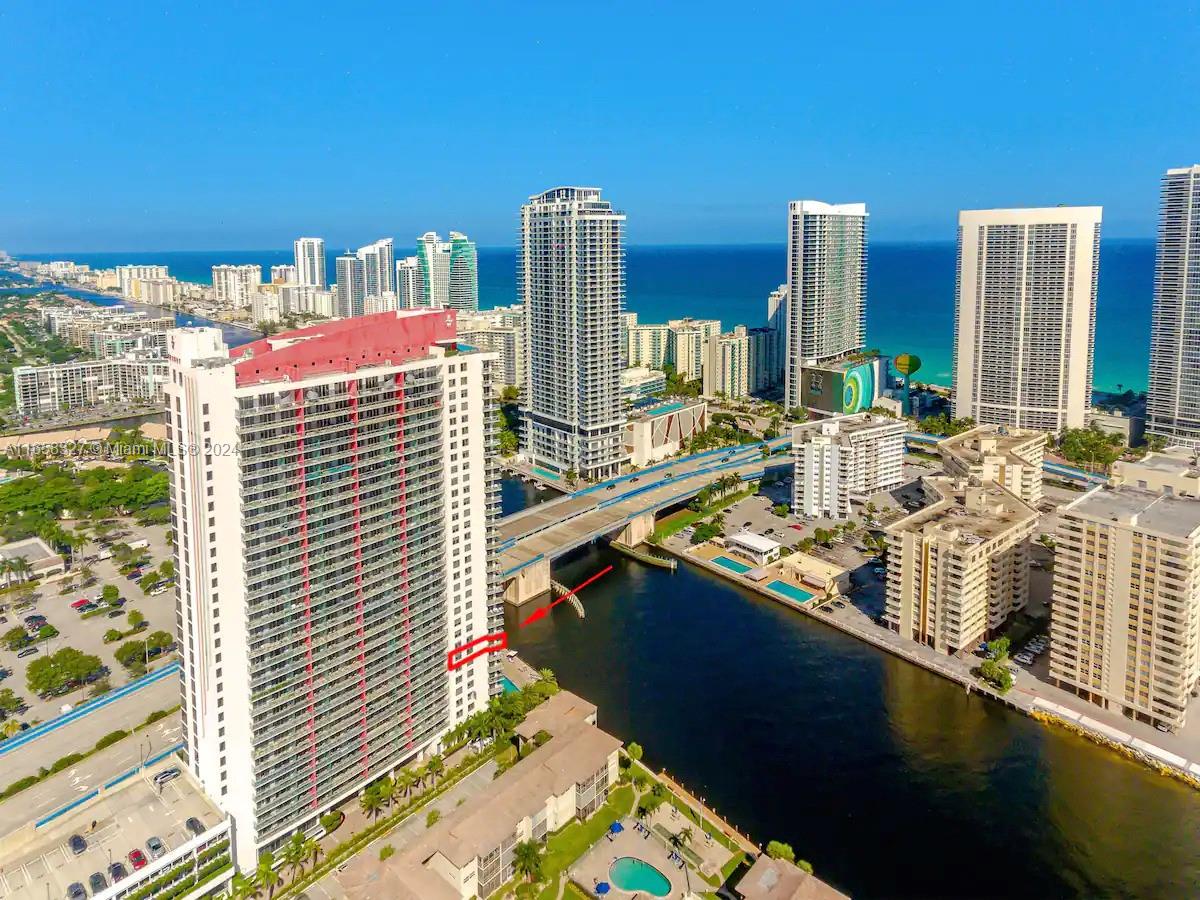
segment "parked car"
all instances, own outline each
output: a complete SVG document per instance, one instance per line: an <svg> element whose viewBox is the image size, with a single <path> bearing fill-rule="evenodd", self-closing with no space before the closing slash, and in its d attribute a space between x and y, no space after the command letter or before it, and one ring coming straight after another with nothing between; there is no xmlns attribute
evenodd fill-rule
<svg viewBox="0 0 1200 900"><path fill-rule="evenodd" d="M81 614L93 611L100 608L98 604L89 601L76 610Z"/></svg>
<svg viewBox="0 0 1200 900"><path fill-rule="evenodd" d="M80 834L73 834L68 841L68 845L72 853L77 856L83 853L87 848L87 842Z"/></svg>
<svg viewBox="0 0 1200 900"><path fill-rule="evenodd" d="M205 831L205 827L199 819L195 817L189 817L185 822L186 827L194 836L198 836Z"/></svg>
<svg viewBox="0 0 1200 900"><path fill-rule="evenodd" d="M880 577L884 577L886 574L886 569L881 566L875 566L872 571L875 576Z"/></svg>
<svg viewBox="0 0 1200 900"><path fill-rule="evenodd" d="M47 623L47 619L44 615L36 614L32 614L25 617L24 621L27 626L35 626L39 627Z"/></svg>
<svg viewBox="0 0 1200 900"><path fill-rule="evenodd" d="M77 610L81 607L91 602L88 598L81 598L69 604L71 608Z"/></svg>
<svg viewBox="0 0 1200 900"><path fill-rule="evenodd" d="M97 556L97 560L107 560L112 558L112 551L106 547Z"/></svg>
<svg viewBox="0 0 1200 900"><path fill-rule="evenodd" d="M150 596L156 596L160 595L164 593L168 590L167 586L163 585L158 587L152 588L149 593Z"/></svg>
<svg viewBox="0 0 1200 900"><path fill-rule="evenodd" d="M68 900L86 900L87 894L84 886L80 883L76 882L71 884L68 888L66 896Z"/></svg>
<svg viewBox="0 0 1200 900"><path fill-rule="evenodd" d="M17 658L24 658L39 653L39 648L35 645L24 648L17 653Z"/></svg>
<svg viewBox="0 0 1200 900"><path fill-rule="evenodd" d="M127 877L127 871L122 863L118 862L114 862L108 866L108 873L114 884Z"/></svg>
<svg viewBox="0 0 1200 900"><path fill-rule="evenodd" d="M143 574L141 570L134 570L125 576L127 580L132 581L136 581L143 577Z"/></svg>
<svg viewBox="0 0 1200 900"><path fill-rule="evenodd" d="M803 531L803 525L793 523L788 526L793 529L799 531Z"/></svg>
<svg viewBox="0 0 1200 900"><path fill-rule="evenodd" d="M93 895L97 895L108 888L108 884L107 880L103 874L99 872L94 872L89 878L89 886Z"/></svg>
<svg viewBox="0 0 1200 900"><path fill-rule="evenodd" d="M160 838L156 836L151 836L145 844L151 860L156 860L163 856L166 852L165 846Z"/></svg>
<svg viewBox="0 0 1200 900"><path fill-rule="evenodd" d="M176 778L181 774L181 770L177 766L164 770L156 774L153 779L154 785L161 786Z"/></svg>
<svg viewBox="0 0 1200 900"><path fill-rule="evenodd" d="M144 853L139 849L135 848L129 852L128 859L134 871L145 868L148 862Z"/></svg>
<svg viewBox="0 0 1200 900"><path fill-rule="evenodd" d="M120 608L110 611L107 615L108 618L119 618L125 615L123 611Z"/></svg>

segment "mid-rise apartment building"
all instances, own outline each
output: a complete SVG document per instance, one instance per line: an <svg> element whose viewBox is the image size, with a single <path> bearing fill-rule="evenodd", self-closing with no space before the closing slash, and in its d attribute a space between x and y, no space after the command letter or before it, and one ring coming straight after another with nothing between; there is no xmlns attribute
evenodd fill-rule
<svg viewBox="0 0 1200 900"><path fill-rule="evenodd" d="M1200 305L1200 165L1168 169L1162 178L1151 333L1151 348L1145 428L1147 433L1164 438L1171 445L1200 446L1200 320L1197 313Z"/></svg>
<svg viewBox="0 0 1200 900"><path fill-rule="evenodd" d="M629 368L647 367L652 368L662 368L669 358L669 327L664 324L632 324L625 329L626 345L625 357Z"/></svg>
<svg viewBox="0 0 1200 900"><path fill-rule="evenodd" d="M458 346L453 311L406 311L327 322L227 349L218 329L188 328L171 332L166 422L170 447L172 524L177 536L179 635L184 665L182 716L189 768L207 792L235 821L235 857L242 868L380 776L436 748L445 731L479 710L501 686L497 657L485 655L450 669L449 654L472 640L503 628L502 607L493 552L498 511L493 356Z"/></svg>
<svg viewBox="0 0 1200 900"><path fill-rule="evenodd" d="M1007 489L1032 507L1037 508L1043 499L1042 479L1046 440L1045 433L993 425L983 425L937 442L937 449L945 473L952 477L994 481Z"/></svg>
<svg viewBox="0 0 1200 900"><path fill-rule="evenodd" d="M252 296L259 291L262 283L262 269L260 265L247 264L245 265L218 265L212 267L212 282L217 303L233 309L244 309L249 308Z"/></svg>
<svg viewBox="0 0 1200 900"><path fill-rule="evenodd" d="M661 394L666 390L666 373L660 370L643 367L622 369L621 378L621 391L626 408Z"/></svg>
<svg viewBox="0 0 1200 900"><path fill-rule="evenodd" d="M733 331L709 339L703 371L703 393L707 396L722 396L728 399L741 399L764 390L775 384L774 375L777 368L776 356L777 348L775 332L769 328L749 328L738 324Z"/></svg>
<svg viewBox="0 0 1200 900"><path fill-rule="evenodd" d="M804 366L842 357L864 349L866 328L866 251L867 209L863 203L834 205L812 200L789 202L788 277L786 293L779 299L787 317L784 341L785 405L789 409L802 406L801 372Z"/></svg>
<svg viewBox="0 0 1200 900"><path fill-rule="evenodd" d="M291 284L296 285L300 284L297 267L293 264L285 264L281 265L273 265L270 269L270 283L278 285Z"/></svg>
<svg viewBox="0 0 1200 900"><path fill-rule="evenodd" d="M366 288L365 267L363 260L356 255L347 253L337 257L335 261L336 282L334 296L334 307L335 315L345 318L365 315Z"/></svg>
<svg viewBox="0 0 1200 900"><path fill-rule="evenodd" d="M409 256L396 261L396 283L397 309L411 309L425 306L425 297L424 284L419 259L415 256Z"/></svg>
<svg viewBox="0 0 1200 900"><path fill-rule="evenodd" d="M13 369L13 385L18 415L32 418L48 416L109 403L138 401L150 404L163 402L163 386L167 379L167 361L156 351L134 351L113 358L79 361L43 366L18 366Z"/></svg>
<svg viewBox="0 0 1200 900"><path fill-rule="evenodd" d="M1133 719L1174 730L1184 725L1192 693L1200 683L1200 499L1197 495L1200 473L1192 452L1151 453L1140 463L1122 463L1110 485L1097 488L1059 509L1055 536L1054 588L1051 621L1050 677L1058 685L1103 708L1119 711Z"/></svg>
<svg viewBox="0 0 1200 900"><path fill-rule="evenodd" d="M977 422L1051 431L1086 426L1091 404L1101 207L1034 208L960 211L956 295L953 416L974 418Z"/></svg>
<svg viewBox="0 0 1200 900"><path fill-rule="evenodd" d="M621 359L620 320L625 295L624 234L625 215L613 209L596 188L562 186L531 197L521 211L520 283L525 314L527 379L523 399L522 452L532 463L561 473L573 470L585 479L597 480L617 475L623 454L621 434L625 418L620 386Z"/></svg>
<svg viewBox="0 0 1200 900"><path fill-rule="evenodd" d="M298 284L316 288L323 291L327 288L325 244L323 239L302 237L294 241L294 263L296 271L296 280Z"/></svg>
<svg viewBox="0 0 1200 900"><path fill-rule="evenodd" d="M929 505L887 527L888 563L885 618L891 629L903 636L948 654L972 652L980 642L1001 631L1012 614L1026 606L1029 594L1030 541L1037 523L1038 511L995 482L937 477L922 480Z"/></svg>
<svg viewBox="0 0 1200 900"><path fill-rule="evenodd" d="M793 484L793 512L810 518L825 517L839 519L850 518L852 499L865 500L870 495L899 485L901 481L906 421L867 413L839 416L794 426L792 430Z"/></svg>
<svg viewBox="0 0 1200 900"><path fill-rule="evenodd" d="M621 362L624 367L629 368L628 355L629 349L628 332L629 328L638 324L638 315L636 312L628 311L620 314L620 345L622 349L622 355Z"/></svg>
<svg viewBox="0 0 1200 900"><path fill-rule="evenodd" d="M712 319L696 319L686 317L682 319L669 320L667 324L667 349L666 362L673 366L679 378L687 380L701 380L703 376L703 368L709 342L721 334L721 321Z"/></svg>
<svg viewBox="0 0 1200 900"><path fill-rule="evenodd" d="M460 314L457 319L458 337L468 344L497 353L499 362L497 382L501 386L523 386L525 378L524 329L520 323L504 324L511 318L488 311L476 314Z"/></svg>
<svg viewBox="0 0 1200 900"><path fill-rule="evenodd" d="M148 264L115 266L118 290L123 297L136 300L141 299L141 282L152 280L165 279L169 277L168 267L164 265Z"/></svg>

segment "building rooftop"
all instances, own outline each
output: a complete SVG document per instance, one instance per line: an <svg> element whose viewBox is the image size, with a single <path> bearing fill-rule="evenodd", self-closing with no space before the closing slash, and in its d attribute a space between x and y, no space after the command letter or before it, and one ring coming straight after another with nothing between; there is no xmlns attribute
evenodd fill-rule
<svg viewBox="0 0 1200 900"><path fill-rule="evenodd" d="M1197 452L1185 447L1172 447L1163 451L1147 453L1143 458L1134 462L1119 461L1114 464L1114 475L1133 477L1138 467L1156 472L1200 477L1200 466L1197 462Z"/></svg>
<svg viewBox="0 0 1200 900"><path fill-rule="evenodd" d="M1008 534L1012 529L1033 524L1039 513L1011 492L991 481L934 477L924 479L924 484L941 497L936 502L888 526L885 531L889 533L943 531L943 538L954 539L965 546L982 544Z"/></svg>
<svg viewBox="0 0 1200 900"><path fill-rule="evenodd" d="M516 728L515 733L522 738L531 739L540 731L544 730L552 735L563 732L576 723L590 720L594 722L597 711L596 705L570 692L561 690L530 712Z"/></svg>
<svg viewBox="0 0 1200 900"><path fill-rule="evenodd" d="M61 556L53 551L44 539L32 537L0 545L0 559L7 560L22 558L36 568L39 563L52 562L62 562Z"/></svg>
<svg viewBox="0 0 1200 900"><path fill-rule="evenodd" d="M1191 538L1200 534L1200 500L1180 497L1127 485L1098 487L1065 507L1062 512L1070 512L1092 519L1124 524L1178 538Z"/></svg>
<svg viewBox="0 0 1200 900"><path fill-rule="evenodd" d="M908 428L905 420L867 412L835 416L803 423L792 427L792 443L798 443L810 437L821 435L829 435L852 436L856 434L891 427L902 433Z"/></svg>
<svg viewBox="0 0 1200 900"><path fill-rule="evenodd" d="M733 543L743 546L760 553L767 553L780 548L781 544L764 536L749 532L742 532L737 534L726 537L726 543Z"/></svg>
<svg viewBox="0 0 1200 900"><path fill-rule="evenodd" d="M762 853L738 884L735 890L745 900L848 900L848 897L790 862L774 859Z"/></svg>
<svg viewBox="0 0 1200 900"><path fill-rule="evenodd" d="M1003 456L1015 458L1015 462L1028 465L1029 461L1023 455L1034 449L1039 455L1044 452L1045 437L1044 433L995 425L982 425L956 435L944 438L936 444L940 453L952 455L968 464L982 464L987 457ZM1041 449L1036 448L1040 443Z"/></svg>
<svg viewBox="0 0 1200 900"><path fill-rule="evenodd" d="M353 372L361 368L398 364L427 355L432 346L439 343L454 346L456 335L456 311L447 309L392 311L326 322L266 337L233 349L229 355L235 362L238 386L276 381L294 381L310 376L342 372Z"/></svg>

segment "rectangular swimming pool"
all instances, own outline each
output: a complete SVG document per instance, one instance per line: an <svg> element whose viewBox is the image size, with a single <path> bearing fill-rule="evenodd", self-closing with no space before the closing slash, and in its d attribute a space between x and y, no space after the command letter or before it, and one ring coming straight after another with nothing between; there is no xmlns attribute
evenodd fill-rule
<svg viewBox="0 0 1200 900"><path fill-rule="evenodd" d="M738 574L743 574L751 570L751 566L725 556L718 556L711 560L711 562L721 567Z"/></svg>
<svg viewBox="0 0 1200 900"><path fill-rule="evenodd" d="M667 414L684 408L685 403L681 402L672 402L659 406L655 406L648 409L647 413L654 416Z"/></svg>
<svg viewBox="0 0 1200 900"><path fill-rule="evenodd" d="M505 693L513 693L518 691L519 689L515 683L506 676L502 676L501 683L502 681L502 688Z"/></svg>
<svg viewBox="0 0 1200 900"><path fill-rule="evenodd" d="M812 599L814 595L793 585L781 580L776 580L768 583L767 588L780 595L790 600L800 603L805 603Z"/></svg>

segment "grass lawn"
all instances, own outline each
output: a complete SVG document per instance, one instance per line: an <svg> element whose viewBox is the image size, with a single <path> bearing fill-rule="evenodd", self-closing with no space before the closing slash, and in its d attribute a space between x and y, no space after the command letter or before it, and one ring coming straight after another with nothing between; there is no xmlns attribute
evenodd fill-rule
<svg viewBox="0 0 1200 900"><path fill-rule="evenodd" d="M543 877L551 882L550 886L539 895L539 900L555 897L554 884L558 874L564 872L594 844L601 839L613 821L627 815L632 811L634 792L632 787L627 785L618 788L610 793L608 800L585 822L573 822L550 837L547 842L542 867Z"/></svg>
<svg viewBox="0 0 1200 900"><path fill-rule="evenodd" d="M680 531L684 528L721 510L741 500L754 495L758 489L757 484L755 487L732 494L712 503L698 511L687 509L681 510L668 516L658 523L654 533L655 540L662 540Z"/></svg>

